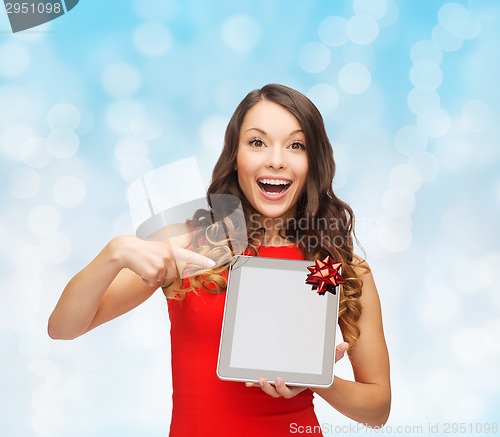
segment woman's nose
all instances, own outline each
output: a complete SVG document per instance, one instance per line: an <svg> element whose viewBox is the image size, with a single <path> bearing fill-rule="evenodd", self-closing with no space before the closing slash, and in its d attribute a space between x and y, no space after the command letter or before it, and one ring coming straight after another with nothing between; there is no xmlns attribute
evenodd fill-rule
<svg viewBox="0 0 500 437"><path fill-rule="evenodd" d="M285 166L285 157L282 148L279 146L273 146L269 148L269 153L267 161L267 166L276 170L279 169L283 169Z"/></svg>

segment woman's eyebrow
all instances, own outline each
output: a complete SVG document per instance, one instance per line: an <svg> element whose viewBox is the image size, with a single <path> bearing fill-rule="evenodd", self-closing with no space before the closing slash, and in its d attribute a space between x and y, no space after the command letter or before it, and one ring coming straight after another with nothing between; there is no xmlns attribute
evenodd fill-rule
<svg viewBox="0 0 500 437"><path fill-rule="evenodd" d="M251 130L255 130L263 134L263 135L267 135L267 134L264 130L257 128L250 128L246 130L245 133L251 131Z"/></svg>
<svg viewBox="0 0 500 437"><path fill-rule="evenodd" d="M263 130L259 128L250 128L245 131L245 133L246 133L252 130L255 130L259 132L264 135L267 135L267 133ZM303 133L303 131L302 129L298 129L291 132L290 132L289 136L292 136L298 133Z"/></svg>

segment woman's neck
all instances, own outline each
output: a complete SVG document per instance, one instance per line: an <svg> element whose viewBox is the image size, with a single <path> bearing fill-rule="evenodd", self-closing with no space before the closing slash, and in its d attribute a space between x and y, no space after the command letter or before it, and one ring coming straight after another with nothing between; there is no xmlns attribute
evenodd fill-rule
<svg viewBox="0 0 500 437"><path fill-rule="evenodd" d="M252 218L254 229L258 230L254 238L258 243L259 245L266 246L289 246L295 244L285 237L284 231L287 219L281 217L275 218L264 217L260 215Z"/></svg>

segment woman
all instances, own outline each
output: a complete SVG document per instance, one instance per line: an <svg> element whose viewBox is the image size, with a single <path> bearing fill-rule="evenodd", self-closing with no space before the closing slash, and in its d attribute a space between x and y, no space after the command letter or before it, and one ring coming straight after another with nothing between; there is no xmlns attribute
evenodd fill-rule
<svg viewBox="0 0 500 437"><path fill-rule="evenodd" d="M337 410L356 421L372 426L382 426L388 418L391 400L388 355L383 332L379 297L368 265L353 254L353 213L349 206L336 197L331 188L335 169L332 148L326 134L322 118L316 107L303 94L284 86L271 84L249 93L238 106L227 127L223 150L214 170L208 194L232 194L241 199L246 219L249 249L258 256L299 259L319 259L329 255L342 263L345 280L340 303L339 322L345 341L337 349L337 360L347 348L354 372L355 382L335 377L334 384L325 390L286 386L280 377L272 384L261 378L257 384L220 381L215 372L225 294L227 264L213 270L214 262L205 255L213 244L204 240L196 252L175 248L167 241L144 241L132 236L120 236L110 241L97 257L68 283L49 321L49 336L70 340L132 309L148 298L161 284L167 297L171 324L173 397L171 436L198 435L287 435L300 431L321 435L321 430L313 410L313 391L322 397ZM175 259L186 259L206 269L190 280L180 281Z"/></svg>

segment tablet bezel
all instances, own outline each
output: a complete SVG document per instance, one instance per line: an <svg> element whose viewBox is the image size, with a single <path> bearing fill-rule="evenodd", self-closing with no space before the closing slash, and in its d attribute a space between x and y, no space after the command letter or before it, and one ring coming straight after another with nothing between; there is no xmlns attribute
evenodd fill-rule
<svg viewBox="0 0 500 437"><path fill-rule="evenodd" d="M271 383L278 377L282 377L286 384L292 386L315 387L328 387L332 385L334 379L335 341L337 326L340 291L340 286L335 287L335 294L328 292L322 296L318 294L318 299L324 299L327 304L325 326L325 334L323 348L322 374L295 372L280 372L263 368L250 368L252 369L234 367L230 365L238 300L240 290L240 281L242 269L246 266L268 269L275 271L304 271L304 281L308 273L307 267L313 265L315 261L272 258L272 263L270 258L243 256L235 256L229 268L228 282L217 366L217 375L221 380L249 382L257 382L259 378L264 378Z"/></svg>

